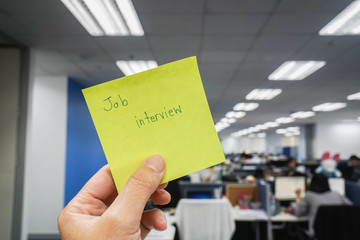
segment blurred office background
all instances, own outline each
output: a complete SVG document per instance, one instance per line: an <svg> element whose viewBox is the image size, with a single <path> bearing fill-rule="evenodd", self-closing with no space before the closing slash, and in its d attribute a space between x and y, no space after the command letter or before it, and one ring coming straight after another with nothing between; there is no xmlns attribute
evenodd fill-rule
<svg viewBox="0 0 360 240"><path fill-rule="evenodd" d="M0 0L0 134L0 204L1 208L0 239L58 239L56 218L59 212L81 187L106 161L94 127L80 89L132 74L119 68L128 61L154 61L158 65L192 56L197 56L199 67L212 116L227 160L226 164L218 166L222 174L233 182L242 183L249 175L260 178L273 177L285 166L285 160L293 156L307 177L313 174L324 152L339 153L341 162L345 163L351 155L360 156L360 16L358 1L344 0L329 1L325 0L188 0L184 1L164 0L103 1L73 0ZM334 27L324 28L336 17L351 5L350 13ZM129 65L135 71L144 70L144 64L139 66ZM256 89L269 89L262 93L250 93ZM266 176L254 174L259 168ZM128 16L133 5L135 16ZM120 2L127 3L124 13ZM214 182L221 182L225 179L217 178ZM91 12L85 14L81 9Z"/></svg>

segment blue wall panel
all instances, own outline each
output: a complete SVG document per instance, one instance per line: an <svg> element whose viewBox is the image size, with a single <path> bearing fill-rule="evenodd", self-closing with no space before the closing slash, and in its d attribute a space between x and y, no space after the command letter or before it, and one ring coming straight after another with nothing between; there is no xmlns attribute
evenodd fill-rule
<svg viewBox="0 0 360 240"><path fill-rule="evenodd" d="M65 193L65 205L72 199L93 174L95 174L101 167L107 163L98 137L93 123L84 98L81 91L84 87L71 79L69 79L68 86L68 101L67 124L66 160Z"/></svg>

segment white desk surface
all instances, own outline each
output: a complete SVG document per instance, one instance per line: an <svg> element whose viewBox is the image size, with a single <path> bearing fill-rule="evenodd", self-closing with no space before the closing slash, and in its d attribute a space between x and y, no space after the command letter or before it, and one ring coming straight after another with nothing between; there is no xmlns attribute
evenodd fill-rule
<svg viewBox="0 0 360 240"><path fill-rule="evenodd" d="M271 217L270 218L272 222L304 222L308 221L308 217L298 217L292 214L284 213L280 213L276 215Z"/></svg>
<svg viewBox="0 0 360 240"><path fill-rule="evenodd" d="M238 208L240 207L236 206L234 208L234 213L235 221L267 221L268 219L268 217L264 210L260 209L255 209L257 210L252 209L244 210Z"/></svg>
<svg viewBox="0 0 360 240"><path fill-rule="evenodd" d="M234 211L235 221L266 221L271 220L271 222L303 222L308 221L308 217L298 217L292 214L284 213L280 213L276 215L269 218L265 211L261 209L256 210L252 209L246 210L240 210L238 206L234 206Z"/></svg>

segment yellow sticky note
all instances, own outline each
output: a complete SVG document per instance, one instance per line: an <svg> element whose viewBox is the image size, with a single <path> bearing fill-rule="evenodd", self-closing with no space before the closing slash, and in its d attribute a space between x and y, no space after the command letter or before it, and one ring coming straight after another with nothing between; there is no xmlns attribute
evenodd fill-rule
<svg viewBox="0 0 360 240"><path fill-rule="evenodd" d="M162 182L167 182L222 162L225 160L208 105L197 65L196 57L190 57L149 70L94 86L83 90L84 95L108 162L118 191L120 191L130 176L145 159L151 155L159 153L165 157L167 166L165 174Z"/></svg>

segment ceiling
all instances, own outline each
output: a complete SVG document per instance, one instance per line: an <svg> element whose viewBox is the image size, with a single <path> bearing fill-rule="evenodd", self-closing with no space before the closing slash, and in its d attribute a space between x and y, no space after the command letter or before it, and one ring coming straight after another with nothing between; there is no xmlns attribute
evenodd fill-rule
<svg viewBox="0 0 360 240"><path fill-rule="evenodd" d="M159 65L190 56L197 56L204 86L215 123L220 120L236 103L245 101L245 95L255 88L281 88L284 92L270 101L259 101L260 107L220 133L221 137L237 130L274 120L299 110L311 110L312 106L331 101L346 101L346 96L360 91L360 36L340 36L336 37L318 36L318 31L342 10L352 2L348 0L203 0L132 0L136 9L145 32L144 37L91 37L59 0L0 0L0 32L11 38L35 49L36 75L67 75L87 86L122 77L122 73L115 64L115 60L156 60ZM268 75L286 60L326 60L328 65L301 81L292 82L267 80ZM355 120L360 114L360 101L347 101L348 108L329 113L320 113L314 118L298 121L296 123L309 123L328 120Z"/></svg>

